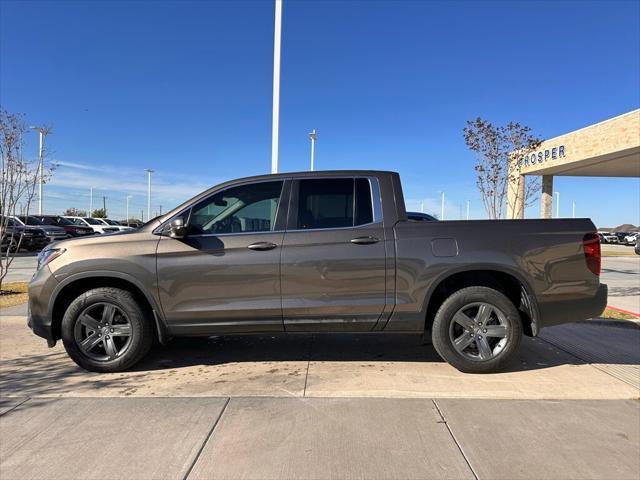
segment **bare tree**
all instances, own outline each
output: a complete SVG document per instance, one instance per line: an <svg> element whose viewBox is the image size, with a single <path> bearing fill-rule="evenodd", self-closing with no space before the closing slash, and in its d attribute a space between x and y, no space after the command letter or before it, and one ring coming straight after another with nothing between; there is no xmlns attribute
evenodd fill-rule
<svg viewBox="0 0 640 480"><path fill-rule="evenodd" d="M62 216L69 216L86 217L87 215L87 211L78 209L74 207L73 207L66 209Z"/></svg>
<svg viewBox="0 0 640 480"><path fill-rule="evenodd" d="M17 233L15 228L9 227L9 216L19 214L28 215L31 204L35 196L39 178L38 161L26 159L23 155L24 139L28 130L23 121L23 115L10 113L0 107L0 160L1 164L0 183L0 290L2 293L2 283L14 258L15 254L20 248L22 240L22 235ZM48 169L43 172L43 182L51 175L53 169ZM47 133L51 130L47 129Z"/></svg>
<svg viewBox="0 0 640 480"><path fill-rule="evenodd" d="M480 191L486 212L491 219L499 219L504 217L508 183L518 181L519 172L514 166L517 158L533 151L540 145L541 140L532 133L532 129L519 123L510 122L504 126L497 126L479 117L474 120L468 121L463 131L465 143L476 155L476 161L477 185ZM540 179L530 179L525 186L523 202L525 206L531 204L540 188Z"/></svg>

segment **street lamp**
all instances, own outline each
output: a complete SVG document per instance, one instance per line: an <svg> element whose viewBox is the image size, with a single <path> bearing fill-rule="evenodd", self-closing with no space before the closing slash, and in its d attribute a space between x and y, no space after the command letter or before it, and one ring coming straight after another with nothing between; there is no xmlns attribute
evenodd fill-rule
<svg viewBox="0 0 640 480"><path fill-rule="evenodd" d="M127 226L129 222L129 201L132 197L131 195L127 195L126 198L126 217L125 221L127 222Z"/></svg>
<svg viewBox="0 0 640 480"><path fill-rule="evenodd" d="M148 176L148 194L147 211L147 215L148 221L151 217L151 174L155 172L153 171L155 170L149 169L144 170L147 172Z"/></svg>
<svg viewBox="0 0 640 480"><path fill-rule="evenodd" d="M31 126L30 128L38 132L39 134L39 160L38 173L39 179L38 198L39 196L38 205L38 214L42 216L43 200L43 153L45 136L49 133L49 129L43 127Z"/></svg>
<svg viewBox="0 0 640 480"><path fill-rule="evenodd" d="M317 136L316 130L314 128L309 134L309 138L311 142L311 160L310 164L311 166L310 170L314 172L314 159L315 143Z"/></svg>
<svg viewBox="0 0 640 480"><path fill-rule="evenodd" d="M279 168L278 149L279 119L280 76L281 27L282 15L282 0L275 0L274 42L273 69L273 93L272 116L272 158L271 173L278 173Z"/></svg>
<svg viewBox="0 0 640 480"><path fill-rule="evenodd" d="M88 214L89 214L90 217L92 215L93 207L93 191L94 187L90 187L90 206Z"/></svg>

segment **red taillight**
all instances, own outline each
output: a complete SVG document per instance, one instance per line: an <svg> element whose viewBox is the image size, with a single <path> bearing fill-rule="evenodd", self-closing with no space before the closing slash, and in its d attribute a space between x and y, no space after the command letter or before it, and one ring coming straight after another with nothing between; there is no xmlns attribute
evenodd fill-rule
<svg viewBox="0 0 640 480"><path fill-rule="evenodd" d="M583 239L583 247L585 255L586 264L590 271L592 272L599 277L601 269L601 249L599 236L594 233L587 233Z"/></svg>

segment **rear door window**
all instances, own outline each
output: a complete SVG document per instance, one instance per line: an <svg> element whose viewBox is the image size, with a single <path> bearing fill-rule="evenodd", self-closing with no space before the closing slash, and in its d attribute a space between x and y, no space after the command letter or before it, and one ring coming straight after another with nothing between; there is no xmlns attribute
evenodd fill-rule
<svg viewBox="0 0 640 480"><path fill-rule="evenodd" d="M371 190L369 180L365 178L349 179L319 179L300 180L299 186L296 229L319 229L351 227L371 223L373 219Z"/></svg>

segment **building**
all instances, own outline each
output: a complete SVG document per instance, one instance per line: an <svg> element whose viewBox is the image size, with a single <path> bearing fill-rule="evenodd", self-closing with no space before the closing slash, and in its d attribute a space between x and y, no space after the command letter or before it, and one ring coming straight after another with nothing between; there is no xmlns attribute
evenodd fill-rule
<svg viewBox="0 0 640 480"><path fill-rule="evenodd" d="M553 186L553 176L627 177L640 177L640 108L621 115L545 141L533 152L513 157L511 165L511 180L508 186L508 206L507 213L509 218L524 218L524 189L527 176L535 175L542 176L542 185L540 203L540 218L552 218Z"/></svg>

